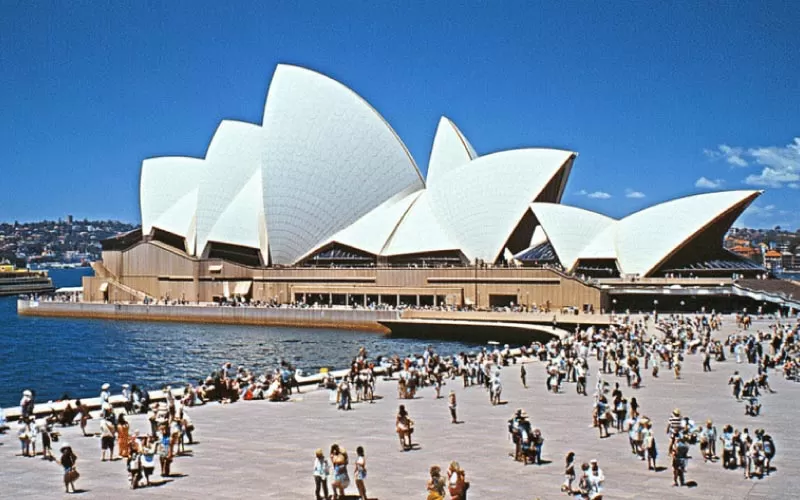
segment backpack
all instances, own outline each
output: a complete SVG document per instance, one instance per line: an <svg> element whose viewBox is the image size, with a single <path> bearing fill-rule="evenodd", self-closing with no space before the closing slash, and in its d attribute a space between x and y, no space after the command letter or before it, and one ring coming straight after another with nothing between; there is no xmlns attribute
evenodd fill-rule
<svg viewBox="0 0 800 500"><path fill-rule="evenodd" d="M774 443L771 438L772 437L765 436L763 439L764 454L771 459L775 454L775 448Z"/></svg>

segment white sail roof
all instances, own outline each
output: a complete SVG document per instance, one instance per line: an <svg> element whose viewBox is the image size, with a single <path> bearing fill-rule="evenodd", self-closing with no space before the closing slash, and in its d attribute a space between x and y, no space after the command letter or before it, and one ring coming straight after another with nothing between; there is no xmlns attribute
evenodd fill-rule
<svg viewBox="0 0 800 500"><path fill-rule="evenodd" d="M184 195L153 221L152 227L158 228L171 233L179 235L184 237L184 243L186 252L190 254L194 254L196 246L195 231L196 220L195 209L197 205L198 195L198 189L195 188Z"/></svg>
<svg viewBox="0 0 800 500"><path fill-rule="evenodd" d="M607 229L613 226L616 221L610 217L586 210L574 207L549 203L533 203L530 208L540 223L563 267L568 270L572 270L577 261L583 254L588 245Z"/></svg>
<svg viewBox="0 0 800 500"><path fill-rule="evenodd" d="M474 149L454 123L444 116L440 120L435 134L426 177L426 183L429 188L435 186L438 180L448 172L478 157Z"/></svg>
<svg viewBox="0 0 800 500"><path fill-rule="evenodd" d="M173 207L189 193L197 190L204 168L204 163L202 159L187 157L159 157L144 160L142 164L140 183L140 204L143 234L150 234L156 220ZM190 208L190 218L194 213L194 208ZM182 231L178 235L187 236ZM182 206L186 206L185 199ZM174 215L169 218L174 220ZM160 227L165 230L170 229Z"/></svg>
<svg viewBox="0 0 800 500"><path fill-rule="evenodd" d="M259 236L266 228L259 228L258 219L263 219L264 209L263 191L258 191L255 186L262 189L261 154L263 131L258 125L242 122L225 120L221 122L209 146L206 156L206 167L200 181L197 210L197 252L202 253L209 241L259 248L265 256L267 247L259 242Z"/></svg>
<svg viewBox="0 0 800 500"><path fill-rule="evenodd" d="M416 191L400 193L371 211L351 225L334 235L320 247L332 242L336 242L348 246L376 255L380 254L401 221L413 203L423 193L422 189Z"/></svg>
<svg viewBox="0 0 800 500"><path fill-rule="evenodd" d="M614 223L608 226L592 240L587 245L581 252L579 258L582 259L617 259L616 240L616 235L618 224L618 220Z"/></svg>
<svg viewBox="0 0 800 500"><path fill-rule="evenodd" d="M430 192L426 189L413 203L398 225L384 249L381 255L390 256L426 253L450 250L457 250L461 248L458 242L450 236L450 232L441 223L430 202Z"/></svg>
<svg viewBox="0 0 800 500"><path fill-rule="evenodd" d="M439 189L429 189L431 207L454 241L458 242L462 251L469 260L482 259L488 262L496 261L506 242L533 201L575 153L552 149L519 149L486 155L447 172L442 176Z"/></svg>
<svg viewBox="0 0 800 500"><path fill-rule="evenodd" d="M670 255L676 251L693 236L709 226L729 211L750 203L762 192L749 190L731 191L708 193L676 199L647 208L626 217L619 221L615 240L619 264L624 273L646 276Z"/></svg>
<svg viewBox="0 0 800 500"><path fill-rule="evenodd" d="M307 252L368 213L393 196L408 189L416 190L424 188L424 182L409 152L390 126L367 102L345 86L319 73L295 66L278 65L270 86L263 119L264 135L262 155L265 209L273 263L292 264Z"/></svg>
<svg viewBox="0 0 800 500"><path fill-rule="evenodd" d="M201 253L207 242L218 242L254 248L258 249L262 259L265 264L269 262L267 229L262 200L263 191L262 171L256 170L240 189L238 193L234 194L222 211L216 217L214 224L208 232L208 236L204 242L198 241L197 253Z"/></svg>

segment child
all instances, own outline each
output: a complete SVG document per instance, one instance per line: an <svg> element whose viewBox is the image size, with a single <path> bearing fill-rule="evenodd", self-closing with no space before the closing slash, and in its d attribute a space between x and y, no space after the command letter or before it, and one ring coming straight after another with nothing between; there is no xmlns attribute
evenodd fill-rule
<svg viewBox="0 0 800 500"><path fill-rule="evenodd" d="M457 410L456 395L454 390L450 390L448 398L448 406L450 411L451 417L451 423L457 424Z"/></svg>

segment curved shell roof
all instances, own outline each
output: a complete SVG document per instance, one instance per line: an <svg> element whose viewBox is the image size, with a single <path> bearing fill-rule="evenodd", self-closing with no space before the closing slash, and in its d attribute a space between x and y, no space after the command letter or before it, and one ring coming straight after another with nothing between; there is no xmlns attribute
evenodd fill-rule
<svg viewBox="0 0 800 500"><path fill-rule="evenodd" d="M441 223L430 202L430 190L424 190L401 220L384 248L382 254L388 256L404 255L434 252L448 250L457 250L461 247L458 242L450 236L450 233Z"/></svg>
<svg viewBox="0 0 800 500"><path fill-rule="evenodd" d="M619 221L615 240L619 264L624 273L646 276L671 254L678 249L693 236L712 224L724 214L745 204L751 203L762 191L740 190L708 193L685 197L665 202L645 209L628 216Z"/></svg>
<svg viewBox="0 0 800 500"><path fill-rule="evenodd" d="M384 247L400 222L418 198L425 192L418 189L418 191L400 193L368 213L353 224L332 236L323 246L331 242L335 242L355 248L376 255L381 254Z"/></svg>
<svg viewBox="0 0 800 500"><path fill-rule="evenodd" d="M430 188L436 185L438 179L454 169L469 162L478 156L474 149L454 123L447 118L443 116L439 122L434 139L429 162L426 179L427 186Z"/></svg>
<svg viewBox="0 0 800 500"><path fill-rule="evenodd" d="M263 219L264 210L261 167L261 146L263 134L261 127L249 123L227 120L220 123L206 154L206 167L200 180L197 209L197 254L202 253L209 241L259 248L265 256L268 249L259 242L259 219Z"/></svg>
<svg viewBox="0 0 800 500"><path fill-rule="evenodd" d="M604 215L574 207L549 203L532 203L531 209L544 230L562 265L568 270L572 269L588 245L607 229L613 226L616 221Z"/></svg>
<svg viewBox="0 0 800 500"><path fill-rule="evenodd" d="M459 243L462 251L469 260L482 259L488 262L494 262L502 251L504 245L533 201L574 154L573 152L551 149L519 149L486 155L445 173L441 179L443 188L430 190L430 202L433 210L454 241Z"/></svg>
<svg viewBox="0 0 800 500"><path fill-rule="evenodd" d="M140 202L143 230L144 234L149 234L154 226L164 230L185 236L194 215L194 206L188 202L194 196L195 201L200 179L204 171L205 165L202 159L187 157L160 157L143 160L140 181ZM176 206L180 201L180 207Z"/></svg>
<svg viewBox="0 0 800 500"><path fill-rule="evenodd" d="M311 249L354 222L393 196L408 189L423 189L424 182L410 154L388 123L364 100L345 86L316 72L294 66L278 65L270 87L263 119L264 136L262 152L265 209L273 263L292 264Z"/></svg>

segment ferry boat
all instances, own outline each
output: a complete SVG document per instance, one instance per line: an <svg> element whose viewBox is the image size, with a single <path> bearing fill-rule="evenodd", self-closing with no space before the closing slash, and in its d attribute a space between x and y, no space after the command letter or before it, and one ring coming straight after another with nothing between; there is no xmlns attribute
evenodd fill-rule
<svg viewBox="0 0 800 500"><path fill-rule="evenodd" d="M9 295L45 293L49 293L54 291L54 287L51 279L46 271L31 271L23 269L16 269L12 264L0 264L0 296Z"/></svg>

